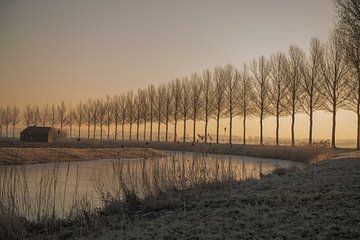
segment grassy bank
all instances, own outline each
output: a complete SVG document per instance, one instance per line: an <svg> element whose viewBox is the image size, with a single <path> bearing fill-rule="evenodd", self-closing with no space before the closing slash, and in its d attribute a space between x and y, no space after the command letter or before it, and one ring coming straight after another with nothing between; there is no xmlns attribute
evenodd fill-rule
<svg viewBox="0 0 360 240"><path fill-rule="evenodd" d="M224 144L187 143L177 142L157 142L118 141L111 140L107 141L95 140L88 140L86 139L79 141L73 139L60 141L51 144L35 143L21 143L15 140L4 140L0 141L0 148L64 148L94 149L117 148L150 148L158 150L210 153L221 154L240 155L252 157L279 159L303 162L318 162L329 158L334 155L334 150L327 148L304 146L295 147L285 146L269 146L233 144L234 145Z"/></svg>
<svg viewBox="0 0 360 240"><path fill-rule="evenodd" d="M106 159L129 158L152 157L157 157L162 155L160 152L152 149L134 148L89 148L53 147L49 146L43 147L32 147L0 147L0 165L29 164L40 163L63 162L81 161L90 160Z"/></svg>
<svg viewBox="0 0 360 240"><path fill-rule="evenodd" d="M360 239L360 227L360 158L345 157L334 160L324 161L303 170L295 169L278 169L271 174L258 179L250 178L244 181L234 181L231 171L220 174L222 167L205 168L208 178L203 181L196 172L202 173L202 164L194 165L192 174L184 174L181 168L174 172L163 171L154 164L152 169L142 176L132 179L133 187L120 188L113 192L102 191L104 205L99 209L87 209L86 201L81 203L73 213L64 219L58 219L49 217L33 222L15 215L3 214L0 221L0 236L10 239L205 239ZM118 183L130 180L120 177L127 168L121 162L115 166L120 169ZM145 197L141 198L134 189L141 184ZM157 180L149 182L155 176ZM181 161L176 166L182 167ZM117 186L130 186L122 184Z"/></svg>

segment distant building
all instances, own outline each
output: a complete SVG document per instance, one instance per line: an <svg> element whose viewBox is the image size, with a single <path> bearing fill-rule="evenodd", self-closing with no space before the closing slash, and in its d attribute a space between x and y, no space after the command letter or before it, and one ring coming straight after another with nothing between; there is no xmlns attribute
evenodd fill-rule
<svg viewBox="0 0 360 240"><path fill-rule="evenodd" d="M20 135L20 141L23 142L44 142L49 143L53 142L53 131L51 127L42 127L30 126L32 127L28 127L21 132Z"/></svg>

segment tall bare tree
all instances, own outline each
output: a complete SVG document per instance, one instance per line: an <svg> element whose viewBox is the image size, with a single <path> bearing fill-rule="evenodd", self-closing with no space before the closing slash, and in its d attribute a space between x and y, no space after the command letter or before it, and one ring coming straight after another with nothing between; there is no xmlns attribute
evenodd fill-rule
<svg viewBox="0 0 360 240"><path fill-rule="evenodd" d="M288 66L286 57L284 53L279 52L276 54L271 56L270 63L270 70L271 68L270 75L271 82L270 95L270 99L272 107L270 108L272 113L276 119L276 146L280 145L279 144L280 117L286 115L286 104L285 100L288 95L287 79L288 79L287 71Z"/></svg>
<svg viewBox="0 0 360 240"><path fill-rule="evenodd" d="M12 138L15 138L15 133L16 125L21 121L20 112L19 108L15 106L13 106L12 111L11 117L12 127Z"/></svg>
<svg viewBox="0 0 360 240"><path fill-rule="evenodd" d="M243 122L242 121L243 129L243 143L245 146L246 142L246 124L247 118L253 114L254 110L254 105L252 100L253 94L253 90L252 79L249 72L248 67L246 64L244 64L241 73L241 80L239 86L238 98L240 103L239 105L240 111L241 116L242 114Z"/></svg>
<svg viewBox="0 0 360 240"><path fill-rule="evenodd" d="M49 107L47 103L46 105L45 105L41 108L40 115L40 119L42 126L44 126L45 127L49 119Z"/></svg>
<svg viewBox="0 0 360 240"><path fill-rule="evenodd" d="M147 91L145 90L140 90L140 92L138 94L141 107L141 118L143 122L144 127L143 128L143 141L146 141L146 125L148 118L149 112L149 108L148 106L149 104L147 96Z"/></svg>
<svg viewBox="0 0 360 240"><path fill-rule="evenodd" d="M173 102L174 106L173 110L174 128L174 142L178 141L177 140L177 124L178 118L180 114L181 103L182 99L182 95L183 93L180 79L176 79L175 81L172 81L171 86L171 90L173 98Z"/></svg>
<svg viewBox="0 0 360 240"><path fill-rule="evenodd" d="M165 141L168 142L169 123L169 122L171 119L171 114L173 111L173 102L171 89L171 85L169 84L168 83L165 87L164 106L163 110L164 112L165 133Z"/></svg>
<svg viewBox="0 0 360 240"><path fill-rule="evenodd" d="M27 127L33 124L34 116L34 115L32 107L28 104L27 104L23 112L23 118L24 122Z"/></svg>
<svg viewBox="0 0 360 240"><path fill-rule="evenodd" d="M202 91L202 82L201 78L198 74L194 73L191 76L190 89L191 109L191 116L193 123L193 137L192 141L195 142L196 140L196 122L200 117L202 114L203 109L202 104L202 99L201 95Z"/></svg>
<svg viewBox="0 0 360 240"><path fill-rule="evenodd" d="M73 111L73 117L78 127L78 137L80 140L81 136L81 129L82 123L83 125L85 110L84 112L83 104L80 102L75 108Z"/></svg>
<svg viewBox="0 0 360 240"><path fill-rule="evenodd" d="M132 125L134 124L135 118L134 113L135 115L134 104L134 96L133 91L129 91L128 93L127 91L126 100L127 117L127 121L129 124L129 140L132 140Z"/></svg>
<svg viewBox="0 0 360 240"><path fill-rule="evenodd" d="M126 95L124 93L120 95L118 103L118 107L120 114L121 121L122 135L122 140L126 139L124 137L125 125L127 114L127 102Z"/></svg>
<svg viewBox="0 0 360 240"><path fill-rule="evenodd" d="M323 79L321 87L323 96L325 101L324 106L326 110L332 113L332 134L331 145L334 149L336 146L336 116L338 108L343 107L350 94L348 90L347 79L347 75L349 71L349 68L346 62L344 49L342 48L343 44L342 39L339 34L339 31L335 29L331 34L325 49L324 60L322 66L322 71Z"/></svg>
<svg viewBox="0 0 360 240"><path fill-rule="evenodd" d="M181 82L182 93L181 110L180 109L181 113L183 122L183 142L187 141L186 140L186 123L190 116L190 111L191 107L190 102L191 101L190 97L191 97L189 93L190 93L190 81L187 79L189 78L184 78Z"/></svg>
<svg viewBox="0 0 360 240"><path fill-rule="evenodd" d="M33 121L33 123L35 126L39 126L38 125L40 122L41 116L40 109L38 105L34 105L33 108L33 119L34 117Z"/></svg>
<svg viewBox="0 0 360 240"><path fill-rule="evenodd" d="M114 133L114 139L117 140L118 126L120 124L121 118L120 101L120 96L116 95L114 96L113 97L114 118L114 122L115 126Z"/></svg>
<svg viewBox="0 0 360 240"><path fill-rule="evenodd" d="M214 85L212 79L212 74L210 70L205 70L204 72L203 70L202 81L202 89L201 96L203 104L204 119L205 123L204 134L204 142L207 143L208 139L208 123L210 118L214 111Z"/></svg>
<svg viewBox="0 0 360 240"><path fill-rule="evenodd" d="M4 118L3 122L5 126L5 131L6 135L5 135L7 139L9 136L9 125L11 124L12 120L12 111L10 107L8 106L6 106L4 113Z"/></svg>
<svg viewBox="0 0 360 240"><path fill-rule="evenodd" d="M97 138L96 137L96 127L99 123L100 108L99 104L100 100L98 99L96 99L96 100L92 102L91 113L91 122L93 126L93 139Z"/></svg>
<svg viewBox="0 0 360 240"><path fill-rule="evenodd" d="M104 105L105 115L105 124L107 127L107 140L111 139L110 138L110 127L111 125L114 121L114 112L115 105L113 100L108 94L105 99Z"/></svg>
<svg viewBox="0 0 360 240"><path fill-rule="evenodd" d="M214 70L213 77L215 87L214 92L214 102L215 108L214 112L216 120L216 143L219 143L220 120L224 113L224 108L225 100L224 102L225 93L225 89L226 83L224 77L224 72L222 68L217 66Z"/></svg>
<svg viewBox="0 0 360 240"><path fill-rule="evenodd" d="M58 122L57 113L55 105L53 104L51 108L50 107L49 115L48 119L50 124L53 129L55 126Z"/></svg>
<svg viewBox="0 0 360 240"><path fill-rule="evenodd" d="M100 138L102 141L103 137L103 128L105 124L106 116L106 109L104 104L104 100L103 99L99 99L97 102L98 114L98 121L100 128Z"/></svg>
<svg viewBox="0 0 360 240"><path fill-rule="evenodd" d="M134 98L134 109L135 113L136 129L136 140L139 141L139 131L141 119L142 110L141 93L142 92L139 88L136 95Z"/></svg>
<svg viewBox="0 0 360 240"><path fill-rule="evenodd" d="M148 100L149 108L150 132L150 143L153 139L153 124L155 112L155 103L156 91L155 86L151 84L148 88L147 91Z"/></svg>
<svg viewBox="0 0 360 240"><path fill-rule="evenodd" d="M166 89L165 85L161 84L163 85L158 86L155 99L155 109L157 117L158 130L157 137L157 141L160 142L161 138L161 125L163 118L163 114L162 116L164 105L166 90Z"/></svg>
<svg viewBox="0 0 360 240"><path fill-rule="evenodd" d="M352 84L350 87L351 92L351 96L349 100L349 104L350 110L354 111L357 115L357 149L360 149L360 1L356 0L337 0L335 1L340 20L338 25L342 35L343 39L343 47L345 50L346 61L352 66L354 74Z"/></svg>
<svg viewBox="0 0 360 240"><path fill-rule="evenodd" d="M256 107L255 110L259 116L260 124L260 144L263 145L263 121L269 114L269 108L271 105L269 94L270 87L269 80L270 66L267 59L263 55L256 60L253 60L252 65L252 71L254 78L254 83L253 85L254 89L253 100Z"/></svg>
<svg viewBox="0 0 360 240"><path fill-rule="evenodd" d="M233 122L233 118L239 113L238 109L239 105L239 102L237 98L238 95L236 93L238 92L239 88L240 74L233 66L229 64L225 66L223 71L224 75L225 87L225 99L226 97L225 106L225 110L227 115L228 113L229 121L229 144L232 145L232 136Z"/></svg>
<svg viewBox="0 0 360 240"><path fill-rule="evenodd" d="M87 136L89 140L90 138L90 130L92 123L92 115L93 103L91 99L88 99L86 103L84 104L83 104L82 108L84 116L84 122L87 128Z"/></svg>
<svg viewBox="0 0 360 240"><path fill-rule="evenodd" d="M289 57L288 62L288 81L287 85L288 89L288 94L287 99L289 104L289 108L288 110L291 115L291 145L294 146L295 144L295 117L299 110L299 106L300 100L302 93L301 83L302 77L302 68L304 61L304 53L298 46L291 45L288 52Z"/></svg>
<svg viewBox="0 0 360 240"><path fill-rule="evenodd" d="M69 138L72 138L72 127L74 123L75 119L74 118L74 110L71 105L69 102L69 104L67 114L67 123L69 127Z"/></svg>
<svg viewBox="0 0 360 240"><path fill-rule="evenodd" d="M0 106L0 138L2 137L2 133L3 127L5 116L5 110L4 108Z"/></svg>
<svg viewBox="0 0 360 240"><path fill-rule="evenodd" d="M304 111L309 117L309 138L308 142L311 146L313 142L313 116L314 112L320 109L323 104L322 100L323 100L320 90L322 74L321 73L321 66L323 59L323 47L318 39L312 38L310 44L310 49L309 54L304 63L302 69L302 79L301 83L302 87L304 93L301 98L301 105Z"/></svg>
<svg viewBox="0 0 360 240"><path fill-rule="evenodd" d="M68 124L68 118L67 109L66 105L64 101L62 101L60 105L57 106L57 114L58 122L60 126L60 132L62 132L64 127Z"/></svg>

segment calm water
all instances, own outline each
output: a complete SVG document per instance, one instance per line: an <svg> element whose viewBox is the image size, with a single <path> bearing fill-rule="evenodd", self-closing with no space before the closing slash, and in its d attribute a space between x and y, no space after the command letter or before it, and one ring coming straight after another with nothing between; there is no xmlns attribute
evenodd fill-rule
<svg viewBox="0 0 360 240"><path fill-rule="evenodd" d="M140 197L155 191L158 186L176 185L181 188L185 188L193 184L218 180L225 180L229 178L240 180L250 178L257 178L262 174L270 173L274 168L281 167L285 168L294 167L303 168L305 164L288 161L239 156L208 154L207 156L197 153L165 152L166 156L148 159L111 159L65 163L67 162L16 166L6 166L0 167L0 185L1 191L0 200L6 205L15 204L22 214L37 218L55 211L58 216L68 214L73 204L86 197L92 208L101 205L101 194L111 193L113 195L120 195L126 190L136 191ZM11 204L9 200L9 194L13 195Z"/></svg>

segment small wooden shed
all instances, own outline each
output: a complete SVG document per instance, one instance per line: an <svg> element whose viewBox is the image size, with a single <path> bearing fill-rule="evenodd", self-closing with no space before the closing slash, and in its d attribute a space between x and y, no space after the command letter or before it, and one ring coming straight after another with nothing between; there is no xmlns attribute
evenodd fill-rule
<svg viewBox="0 0 360 240"><path fill-rule="evenodd" d="M42 127L30 126L23 130L20 134L20 141L23 142L42 142L49 143L53 142L53 131L51 127Z"/></svg>

